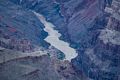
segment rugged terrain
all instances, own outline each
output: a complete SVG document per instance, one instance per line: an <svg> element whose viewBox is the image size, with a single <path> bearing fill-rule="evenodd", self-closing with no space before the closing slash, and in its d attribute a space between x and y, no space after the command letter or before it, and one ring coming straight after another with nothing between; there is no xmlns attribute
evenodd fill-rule
<svg viewBox="0 0 120 80"><path fill-rule="evenodd" d="M0 79L3 80L60 80L91 80L89 79L98 80L120 80L120 0L0 0L0 57ZM59 50L53 47L51 49L51 45L44 40L48 36L48 32L44 31L44 26L34 14L33 11L42 14L46 19L48 21L55 25L54 29L55 29L61 33L60 39L65 41L69 43L71 47L77 49L78 56L71 61L71 62L58 59L58 57L61 57L61 53L63 57L63 54ZM38 51L38 54L35 52Z"/></svg>

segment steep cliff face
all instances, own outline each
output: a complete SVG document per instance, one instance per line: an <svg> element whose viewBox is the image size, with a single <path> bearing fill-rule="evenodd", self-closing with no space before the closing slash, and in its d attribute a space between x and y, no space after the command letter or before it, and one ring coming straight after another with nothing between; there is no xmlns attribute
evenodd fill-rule
<svg viewBox="0 0 120 80"><path fill-rule="evenodd" d="M9 11L9 6L6 8L5 6L9 4L4 5L4 4L0 2L0 10L1 10L0 14L3 15L0 18L2 21L0 25L2 26L6 25L5 21L9 22L10 26L11 25L16 27L11 28L1 27L1 33L4 31L16 38L20 35L19 39L23 37L24 38L29 40L32 41L32 44L36 44L38 43L44 47L47 43L43 40L47 35L47 33L43 31L43 27L44 27L37 19L33 14L31 11L32 10L43 15L46 19L48 21L52 23L56 26L55 29L56 29L63 35L59 38L70 43L72 47L76 48L78 55L75 59L73 59L71 63L74 68L78 74L77 74L78 76L80 72L82 72L88 77L91 79L96 80L118 80L120 74L119 70L120 64L120 16L120 1L118 0L8 0L10 1L9 5L13 5L12 8L14 7L16 8L12 10L20 13L15 14L11 11ZM26 36L21 35L13 28L16 28L21 31L25 32ZM5 20L2 20L4 15L13 16L13 18L5 17ZM13 24L7 20L13 20ZM1 35L3 37L7 37L5 34L5 36ZM18 25L22 25L22 28L19 26ZM29 28L25 26L30 26ZM41 31L36 31L36 30L40 30ZM14 6L18 6L18 8L16 7ZM21 8L23 9L21 12ZM4 45L3 42L2 45ZM4 0L3 1L5 4ZM30 33L32 34L27 34Z"/></svg>
<svg viewBox="0 0 120 80"><path fill-rule="evenodd" d="M43 30L44 26L31 10L26 9L26 8L12 2L8 0L1 0L0 3L0 80L44 80L79 80L83 77L77 75L77 74L74 70L70 62L66 62L58 60L64 57L63 56L61 52L55 48L50 48L48 49L49 44L44 40L48 34L48 33Z"/></svg>
<svg viewBox="0 0 120 80"><path fill-rule="evenodd" d="M120 6L119 8L119 6L120 2L116 0L113 0L111 6L106 6L104 11L108 14L110 14L110 17L108 17L108 23L104 23L108 25L99 25L103 27L104 28L97 29L98 28L100 28L96 25L97 26L93 26L97 28L96 29L92 28L90 29L93 31L95 31L93 38L91 42L94 43L92 42L96 43L90 47L82 49L83 50L79 49L80 55L74 60L73 61L74 65L75 65L77 70L81 70L86 73L86 75L95 80L119 80L119 78L120 72L118 71L120 66L120 44L119 46L120 36L119 23L120 21L118 17L120 16L119 13ZM97 23L100 24L99 20Z"/></svg>
<svg viewBox="0 0 120 80"><path fill-rule="evenodd" d="M9 0L15 3L16 4L20 5L25 8L30 9L42 14L43 16L44 14L44 18L45 16L47 20L53 23L56 27L57 30L58 28L60 33L61 32L64 38L61 38L68 41L69 41L67 30L66 26L65 28L66 25L65 20L61 13L60 8L60 7L59 3L57 3L53 0Z"/></svg>
<svg viewBox="0 0 120 80"><path fill-rule="evenodd" d="M105 27L107 23L107 18L109 15L104 12L105 7L107 6L111 6L112 0L101 0L103 1L95 0L90 1L88 0L68 0L64 1L60 0L26 0L10 0L17 4L21 5L25 8L29 9L34 10L39 13L43 14L46 18L47 20L53 23L62 35L61 38L62 39L69 42L75 44L76 42L77 46L78 46L86 44L87 46L90 45L89 42L90 41L92 40L92 35L90 34L94 33L92 29L100 29Z"/></svg>
<svg viewBox="0 0 120 80"><path fill-rule="evenodd" d="M43 31L44 26L42 25L44 24L40 23L36 16L30 11L26 10L22 8L18 5L16 5L10 2L11 1L6 1L2 0L0 3L0 39L1 37L0 42L1 40L0 45L1 46L11 49L16 49L22 51L31 50L36 46L41 46L46 47L46 45L48 45L43 39L47 36L47 32Z"/></svg>

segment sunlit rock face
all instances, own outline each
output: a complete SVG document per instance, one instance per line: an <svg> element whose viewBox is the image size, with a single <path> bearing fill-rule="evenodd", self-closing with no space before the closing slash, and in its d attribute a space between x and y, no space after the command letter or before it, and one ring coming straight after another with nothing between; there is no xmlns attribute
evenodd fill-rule
<svg viewBox="0 0 120 80"><path fill-rule="evenodd" d="M8 0L14 3L15 5L19 6L29 12L25 12L30 14L31 9L32 10L43 15L46 19L48 21L52 23L55 27L54 29L58 30L61 34L60 40L61 39L70 43L72 47L76 48L78 55L75 59L73 59L71 63L77 73L77 75L80 75L82 71L89 79L98 80L119 80L119 76L120 74L119 70L120 64L120 47L119 43L120 33L120 4L119 0ZM39 25L44 26L39 22L38 26ZM34 42L37 42L36 37ZM31 29L35 29L32 26ZM88 79L84 79L82 80L86 80ZM42 26L42 29L43 31L43 27Z"/></svg>

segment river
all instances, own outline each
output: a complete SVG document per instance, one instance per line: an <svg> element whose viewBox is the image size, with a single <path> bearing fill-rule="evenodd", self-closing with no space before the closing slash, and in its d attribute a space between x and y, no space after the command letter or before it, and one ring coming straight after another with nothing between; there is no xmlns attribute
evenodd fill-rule
<svg viewBox="0 0 120 80"><path fill-rule="evenodd" d="M44 40L49 43L52 45L50 46L53 46L65 54L65 59L64 60L72 61L70 60L74 58L77 57L78 54L77 54L75 49L70 47L69 43L66 42L59 39L59 38L61 35L58 31L54 29L55 26L51 23L47 21L46 20L43 15L42 15L38 13L34 12L34 13L38 18L42 24L44 24L45 27L44 30L45 31L49 34L48 35Z"/></svg>

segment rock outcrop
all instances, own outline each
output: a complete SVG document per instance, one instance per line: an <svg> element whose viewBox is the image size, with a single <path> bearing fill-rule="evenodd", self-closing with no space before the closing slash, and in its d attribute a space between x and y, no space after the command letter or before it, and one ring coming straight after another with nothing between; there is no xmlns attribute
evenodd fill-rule
<svg viewBox="0 0 120 80"><path fill-rule="evenodd" d="M83 78L83 80L87 80L91 79L96 80L119 80L120 76L120 21L120 1L118 0L2 0L0 3L0 46L10 49L22 50L23 52L27 49L28 51L34 49L34 46L44 47L48 47L48 43L46 43L43 39L48 35L43 29L44 27L33 14L31 10L35 11L38 13L42 14L46 19L48 21L52 23L56 26L55 29L59 31L62 34L60 38L61 39L70 43L72 47L76 49L78 53L78 55L75 59L74 58L70 64L69 69L65 70L66 72L56 69L55 66L51 68L57 70L58 72L51 70L42 74L40 70L45 68L42 68L38 67L37 63L39 64L39 59L40 58L35 58L38 62L34 63L30 62L32 65L28 64L29 60L27 60L21 63L28 62L28 63L25 64L31 66L35 65L35 71L33 67L33 72L28 72L31 74L29 75L26 74L26 79L24 76L20 79L26 80L27 79L33 80L34 76L36 80L40 79L41 75L46 74L53 72L54 76L52 74L48 75L45 75L44 78L42 76L41 80L57 80L61 79L66 80L80 80L79 75L83 74L89 78ZM11 73L4 75L3 74L5 70L5 69L2 70L2 68L7 67L4 65L18 63L19 65L19 61L9 61L11 62L6 62L1 66L2 72L0 74L2 74L4 80L10 80L4 77L8 76ZM44 60L48 60L47 65L44 61L43 66L46 65L49 70L50 63L53 63L46 56ZM10 79L17 80L15 79L19 77L16 73L16 77L11 77ZM67 67L61 66L63 67L58 67L64 70ZM56 63L57 66L64 63ZM50 79L46 78L47 77L51 77ZM18 68L16 64L15 68ZM57 60L53 60L53 62L55 61ZM71 74L67 73L72 73L72 76ZM34 60L34 58L31 59ZM71 78L68 77L71 76ZM5 68L8 69L10 68ZM15 69L18 70L20 69Z"/></svg>

